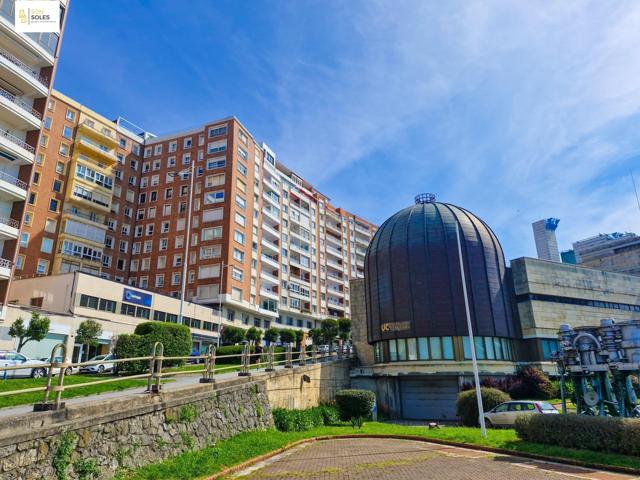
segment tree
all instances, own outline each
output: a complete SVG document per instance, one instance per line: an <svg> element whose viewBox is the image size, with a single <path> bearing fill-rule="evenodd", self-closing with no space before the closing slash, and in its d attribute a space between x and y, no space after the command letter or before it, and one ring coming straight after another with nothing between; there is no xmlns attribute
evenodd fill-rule
<svg viewBox="0 0 640 480"><path fill-rule="evenodd" d="M338 318L338 335L342 340L346 342L350 338L351 334L351 320L347 318Z"/></svg>
<svg viewBox="0 0 640 480"><path fill-rule="evenodd" d="M295 342L296 338L296 334L294 330L292 329L284 329L280 330L280 339L283 343L288 344Z"/></svg>
<svg viewBox="0 0 640 480"><path fill-rule="evenodd" d="M297 345L300 345L301 344L304 337L304 331L299 329L294 331L295 335L295 341Z"/></svg>
<svg viewBox="0 0 640 480"><path fill-rule="evenodd" d="M309 331L309 337L311 338L314 345L320 345L324 343L323 338L324 340L323 333L319 328L314 328Z"/></svg>
<svg viewBox="0 0 640 480"><path fill-rule="evenodd" d="M20 317L10 326L9 331L10 336L18 339L17 353L21 351L25 344L32 340L39 341L43 340L48 334L50 326L50 320L48 317L42 316L37 312L33 312L28 327L25 327L24 320Z"/></svg>
<svg viewBox="0 0 640 480"><path fill-rule="evenodd" d="M277 342L278 339L280 334L278 329L274 327L269 327L271 328L267 329L264 335L264 339L269 342L269 344Z"/></svg>
<svg viewBox="0 0 640 480"><path fill-rule="evenodd" d="M251 341L255 343L257 343L261 340L262 336L262 331L255 327L251 327L246 331L245 336L246 340Z"/></svg>
<svg viewBox="0 0 640 480"><path fill-rule="evenodd" d="M327 318L321 322L321 330L324 342L329 344L333 343L339 332L338 321L331 318Z"/></svg>
<svg viewBox="0 0 640 480"><path fill-rule="evenodd" d="M86 353L85 358L88 359L89 355L89 350L91 346L97 347L99 343L98 339L103 332L101 325L97 321L89 319L82 322L81 323L76 331L76 343L83 344L86 348Z"/></svg>
<svg viewBox="0 0 640 480"><path fill-rule="evenodd" d="M222 331L222 342L229 344L236 344L241 342L245 337L246 331L241 328L233 326L225 326Z"/></svg>

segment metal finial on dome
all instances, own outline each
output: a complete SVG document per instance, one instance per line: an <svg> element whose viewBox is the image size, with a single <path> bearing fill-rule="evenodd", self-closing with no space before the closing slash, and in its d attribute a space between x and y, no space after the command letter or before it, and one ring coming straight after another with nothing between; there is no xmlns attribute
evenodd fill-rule
<svg viewBox="0 0 640 480"><path fill-rule="evenodd" d="M435 194L429 193L423 193L416 196L415 197L415 203L417 204L434 203L436 198Z"/></svg>

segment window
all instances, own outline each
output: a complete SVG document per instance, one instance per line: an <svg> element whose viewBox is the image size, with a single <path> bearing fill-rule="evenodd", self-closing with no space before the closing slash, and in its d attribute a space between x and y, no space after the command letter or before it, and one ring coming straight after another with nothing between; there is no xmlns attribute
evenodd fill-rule
<svg viewBox="0 0 640 480"><path fill-rule="evenodd" d="M227 129L226 125L222 125L224 126L218 126L210 127L208 133L209 138L216 137L214 136L226 135L227 131Z"/></svg>
<svg viewBox="0 0 640 480"><path fill-rule="evenodd" d="M204 210L202 214L202 222L209 222L221 220L223 219L223 208L216 208L214 209Z"/></svg>
<svg viewBox="0 0 640 480"><path fill-rule="evenodd" d="M236 230L234 232L234 240L239 243L242 244L244 244L245 239L245 235L243 233Z"/></svg>
<svg viewBox="0 0 640 480"><path fill-rule="evenodd" d="M70 140L72 137L72 128L66 125L63 126L62 135L63 137Z"/></svg>
<svg viewBox="0 0 640 480"><path fill-rule="evenodd" d="M61 193L62 189L62 181L55 179L52 186L52 191L59 193Z"/></svg>
<svg viewBox="0 0 640 480"><path fill-rule="evenodd" d="M29 195L28 204L33 205L35 205L37 202L37 193L35 192L30 192Z"/></svg>
<svg viewBox="0 0 640 480"><path fill-rule="evenodd" d="M190 137L183 139L183 147L184 149L191 148L193 144L192 143L192 138Z"/></svg>
<svg viewBox="0 0 640 480"><path fill-rule="evenodd" d="M18 255L16 258L15 267L16 269L21 270L23 269L25 257L24 255Z"/></svg>
<svg viewBox="0 0 640 480"><path fill-rule="evenodd" d="M25 232L23 232L21 233L20 242L20 247L25 248L29 247L28 246L29 238L29 233Z"/></svg>
<svg viewBox="0 0 640 480"><path fill-rule="evenodd" d="M57 226L57 222L55 219L47 218L45 222L45 225L44 230L49 233L55 233L56 231Z"/></svg>
<svg viewBox="0 0 640 480"><path fill-rule="evenodd" d="M246 177L248 172L247 168L245 165L240 162L238 162L237 165L237 169L239 172L241 174Z"/></svg>
<svg viewBox="0 0 640 480"><path fill-rule="evenodd" d="M52 117L48 116L46 116L43 123L43 128L50 130L51 129L52 121Z"/></svg>
<svg viewBox="0 0 640 480"><path fill-rule="evenodd" d="M222 168L226 166L226 159L223 157L217 157L219 158L215 158L207 159L207 162L206 167L208 170L213 169Z"/></svg>
<svg viewBox="0 0 640 480"><path fill-rule="evenodd" d="M219 191L205 193L204 198L204 203L205 205L210 204L220 203L224 202L224 191L221 190Z"/></svg>
<svg viewBox="0 0 640 480"><path fill-rule="evenodd" d="M49 261L43 259L39 259L37 265L37 273L41 275L46 275L48 271Z"/></svg>
<svg viewBox="0 0 640 480"><path fill-rule="evenodd" d="M42 239L41 248L41 252L46 253L52 253L53 249L53 245L54 241L50 238L45 237Z"/></svg>
<svg viewBox="0 0 640 480"><path fill-rule="evenodd" d="M50 199L49 204L49 211L53 212L57 212L58 210L59 204L59 200L55 199Z"/></svg>
<svg viewBox="0 0 640 480"><path fill-rule="evenodd" d="M220 264L214 265L203 265L198 268L198 278L201 279L219 277L220 275Z"/></svg>
<svg viewBox="0 0 640 480"><path fill-rule="evenodd" d="M243 277L243 273L242 270L234 267L233 269L232 267L232 278L235 280L242 281Z"/></svg>
<svg viewBox="0 0 640 480"><path fill-rule="evenodd" d="M70 121L73 121L75 118L75 112L69 109L67 109L65 116L66 119Z"/></svg>
<svg viewBox="0 0 640 480"><path fill-rule="evenodd" d="M217 186L224 185L225 181L225 175L226 174L223 173L215 175L210 175L206 176L205 181L205 186L206 188L215 187Z"/></svg>
<svg viewBox="0 0 640 480"><path fill-rule="evenodd" d="M244 252L241 251L241 250L234 248L233 253L233 258L238 261L240 262L244 262Z"/></svg>
<svg viewBox="0 0 640 480"><path fill-rule="evenodd" d="M245 210L246 208L246 201L243 197L238 194L236 194L235 201L237 206L242 209Z"/></svg>
<svg viewBox="0 0 640 480"><path fill-rule="evenodd" d="M60 174L64 174L65 170L65 165L63 162L59 161L56 164L56 173Z"/></svg>
<svg viewBox="0 0 640 480"><path fill-rule="evenodd" d="M202 241L206 241L215 239L223 237L222 236L222 227L212 227L208 228L203 228L201 232L201 239Z"/></svg>
<svg viewBox="0 0 640 480"><path fill-rule="evenodd" d="M176 151L177 149L177 141L173 141L169 143L169 152L172 153Z"/></svg>
<svg viewBox="0 0 640 480"><path fill-rule="evenodd" d="M236 212L235 215L235 222L243 227L246 226L246 220L244 216Z"/></svg>
<svg viewBox="0 0 640 480"><path fill-rule="evenodd" d="M207 153L210 154L226 151L227 146L227 142L226 139L225 140L221 140L214 142L212 142L208 143L207 148Z"/></svg>

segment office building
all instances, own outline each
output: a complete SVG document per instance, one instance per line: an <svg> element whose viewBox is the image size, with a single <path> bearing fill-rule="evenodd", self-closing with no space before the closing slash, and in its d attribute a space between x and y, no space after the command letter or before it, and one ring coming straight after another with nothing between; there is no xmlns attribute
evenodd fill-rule
<svg viewBox="0 0 640 480"><path fill-rule="evenodd" d="M559 262L561 261L555 233L560 219L554 218L547 218L533 223L532 225L537 253L539 259Z"/></svg>
<svg viewBox="0 0 640 480"><path fill-rule="evenodd" d="M608 271L623 273L634 275L640 275L640 237L633 233L628 233L615 232L608 234L600 234L574 243L573 245L576 256L577 264Z"/></svg>
<svg viewBox="0 0 640 480"><path fill-rule="evenodd" d="M47 123L39 152L32 197L28 203L16 274L21 277L80 271L179 298L182 286L183 268L187 263L186 299L217 310L222 302L225 318L241 326L313 328L322 318L350 316L349 280L364 276L364 254L376 227L365 220L331 204L328 198L282 163L265 143L259 143L234 116L160 138L137 130L122 120L112 122L60 93L54 91L46 113ZM192 196L189 171L193 164L195 174ZM187 219L190 197L192 201L192 219Z"/></svg>
<svg viewBox="0 0 640 480"><path fill-rule="evenodd" d="M41 140L40 133L44 124L43 117L56 68L61 36L56 33L24 33L16 31L15 20L15 1L5 0L0 3L0 320L4 317L10 281L13 276L21 226L25 212L25 204L30 195L29 188L33 173L33 166L36 159L36 148ZM65 18L66 0L61 0L60 5L61 33Z"/></svg>

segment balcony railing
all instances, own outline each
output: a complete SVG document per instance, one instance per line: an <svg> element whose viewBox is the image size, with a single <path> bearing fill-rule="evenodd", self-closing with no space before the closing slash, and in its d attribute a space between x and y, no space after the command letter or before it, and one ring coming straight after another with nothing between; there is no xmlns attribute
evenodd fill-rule
<svg viewBox="0 0 640 480"><path fill-rule="evenodd" d="M91 121L85 120L81 124L85 126L102 135L115 140L115 136L112 131L106 128L102 129L98 129Z"/></svg>
<svg viewBox="0 0 640 480"><path fill-rule="evenodd" d="M10 269L12 267L13 263L12 261L4 258L0 258L0 268L8 268Z"/></svg>
<svg viewBox="0 0 640 480"><path fill-rule="evenodd" d="M3 49L0 49L0 56L4 58L16 66L39 82L43 87L48 88L49 78L44 76L33 70L30 66L26 64L9 52Z"/></svg>
<svg viewBox="0 0 640 480"><path fill-rule="evenodd" d="M16 105L30 114L34 116L40 120L42 119L42 115L30 105L20 100L14 95L8 91L0 87L0 95Z"/></svg>
<svg viewBox="0 0 640 480"><path fill-rule="evenodd" d="M23 181L4 172L0 172L0 181L3 181L15 186L16 186L24 190L27 190L28 186L26 182Z"/></svg>
<svg viewBox="0 0 640 480"><path fill-rule="evenodd" d="M87 214L82 212L76 211L70 209L66 209L62 211L64 213L79 217L102 225L107 225L108 223L106 218L102 218L102 219L94 214Z"/></svg>
<svg viewBox="0 0 640 480"><path fill-rule="evenodd" d="M49 55L54 56L59 40L59 34L52 32L30 32L24 34L45 50ZM8 20L11 25L15 25L15 0L5 0L0 7L0 14Z"/></svg>
<svg viewBox="0 0 640 480"><path fill-rule="evenodd" d="M11 134L7 131L0 131L0 136L5 138L11 142L35 155L35 148L28 144L24 141L17 137Z"/></svg>
<svg viewBox="0 0 640 480"><path fill-rule="evenodd" d="M16 229L20 227L20 222L17 220L12 218L6 217L0 217L0 223Z"/></svg>

